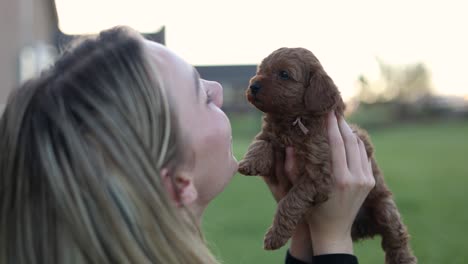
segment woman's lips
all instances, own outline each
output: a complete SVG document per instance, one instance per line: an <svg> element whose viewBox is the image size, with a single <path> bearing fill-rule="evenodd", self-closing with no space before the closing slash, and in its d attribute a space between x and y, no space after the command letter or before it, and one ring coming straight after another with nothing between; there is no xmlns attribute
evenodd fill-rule
<svg viewBox="0 0 468 264"><path fill-rule="evenodd" d="M229 153L230 157L232 157L233 160L235 164L235 172L237 172L238 163L237 159L234 154L233 152L233 148L232 135L231 137L231 141Z"/></svg>

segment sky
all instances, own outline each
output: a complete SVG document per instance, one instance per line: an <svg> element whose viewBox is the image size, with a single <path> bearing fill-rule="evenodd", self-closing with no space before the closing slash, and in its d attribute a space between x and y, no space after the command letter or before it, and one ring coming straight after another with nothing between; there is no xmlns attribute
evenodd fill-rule
<svg viewBox="0 0 468 264"><path fill-rule="evenodd" d="M339 87L344 97L349 98L357 92L356 81L360 73L376 80L379 74L376 57L390 64L401 65L422 62L426 64L431 72L436 94L464 96L468 101L468 76L466 64L468 60L468 0L394 0L390 1L376 0L329 0L325 1L307 0L238 0L234 1L214 0L56 0L59 17L59 26L64 33L73 34L93 33L117 25L128 25L142 32L154 32L166 26L166 45L193 65L257 64L272 51L280 47L304 47L312 51L322 63L325 69Z"/></svg>

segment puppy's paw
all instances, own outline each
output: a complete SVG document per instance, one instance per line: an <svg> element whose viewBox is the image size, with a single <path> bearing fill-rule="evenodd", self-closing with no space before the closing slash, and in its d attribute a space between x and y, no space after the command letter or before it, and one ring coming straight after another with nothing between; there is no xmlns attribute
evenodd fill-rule
<svg viewBox="0 0 468 264"><path fill-rule="evenodd" d="M249 175L247 176L253 175L251 176L259 175L259 171L255 169L255 168L252 163L246 160L239 161L238 172L244 175Z"/></svg>
<svg viewBox="0 0 468 264"><path fill-rule="evenodd" d="M262 175L260 176L270 175L271 171L272 162L267 160L257 161L253 162L252 160L243 160L239 162L238 172L244 175L253 175L251 176Z"/></svg>
<svg viewBox="0 0 468 264"><path fill-rule="evenodd" d="M267 250L275 250L280 248L286 244L289 238L280 236L277 232L275 232L273 228L270 228L265 236L264 241L264 249Z"/></svg>

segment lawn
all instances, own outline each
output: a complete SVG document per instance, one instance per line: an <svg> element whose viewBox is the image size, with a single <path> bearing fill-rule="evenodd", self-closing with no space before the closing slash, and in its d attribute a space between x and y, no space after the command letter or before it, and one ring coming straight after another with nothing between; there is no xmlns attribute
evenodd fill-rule
<svg viewBox="0 0 468 264"><path fill-rule="evenodd" d="M434 123L398 125L384 130L370 131L376 150L376 157L384 173L388 184L392 190L405 222L412 236L412 246L421 263L468 263L468 247L466 226L468 218L468 121L462 122L447 121ZM225 263L282 263L286 248L272 252L262 251L262 243L264 232L270 224L275 208L275 204L269 192L260 178L236 175L230 185L211 205L207 210L203 225L207 239L215 254ZM250 116L248 117L232 117L235 157L241 159L250 141L260 128L260 116ZM383 253L380 247L380 238L355 244L355 252L361 263L383 263Z"/></svg>

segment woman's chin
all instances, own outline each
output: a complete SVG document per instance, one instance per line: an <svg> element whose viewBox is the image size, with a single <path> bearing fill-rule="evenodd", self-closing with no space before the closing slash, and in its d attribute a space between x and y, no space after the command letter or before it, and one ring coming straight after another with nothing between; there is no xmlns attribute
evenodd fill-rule
<svg viewBox="0 0 468 264"><path fill-rule="evenodd" d="M231 156L231 160L233 171L232 175L235 175L238 169L238 162L233 152L232 140L232 136L231 138L231 142L230 146L229 155Z"/></svg>
<svg viewBox="0 0 468 264"><path fill-rule="evenodd" d="M237 173L238 167L238 162L235 156L232 151L232 149L231 147L230 154L230 161L228 167L232 173L231 172L232 176L231 177L235 175Z"/></svg>

